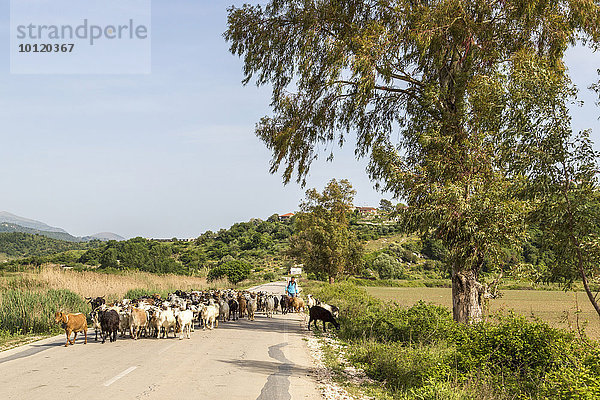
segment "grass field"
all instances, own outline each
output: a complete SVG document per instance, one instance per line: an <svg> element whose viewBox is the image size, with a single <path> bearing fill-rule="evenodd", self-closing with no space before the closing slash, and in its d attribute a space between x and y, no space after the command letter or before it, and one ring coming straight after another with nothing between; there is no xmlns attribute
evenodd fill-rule
<svg viewBox="0 0 600 400"><path fill-rule="evenodd" d="M78 271L66 269L53 265L47 265L40 268L33 268L23 272L9 272L3 271L0 275L0 292L9 289L43 291L50 289L68 289L83 297L105 296L110 301L122 299L129 289L145 289L160 293L169 291L180 290L204 289L208 287L206 278L168 274L160 275L137 271L129 271L117 274L110 274L91 271ZM214 282L210 286L219 286L224 282Z"/></svg>
<svg viewBox="0 0 600 400"><path fill-rule="evenodd" d="M530 317L536 317L545 321L553 326L569 330L577 330L577 319L579 319L579 326L583 328L588 336L596 340L600 339L600 319L594 310L584 292L543 291L529 290L503 290L501 298L489 301L489 313L512 310L517 313ZM451 288L407 288L385 287L366 287L367 291L374 296L384 300L393 301L400 305L411 306L420 300L452 308ZM577 313L578 308L582 311Z"/></svg>

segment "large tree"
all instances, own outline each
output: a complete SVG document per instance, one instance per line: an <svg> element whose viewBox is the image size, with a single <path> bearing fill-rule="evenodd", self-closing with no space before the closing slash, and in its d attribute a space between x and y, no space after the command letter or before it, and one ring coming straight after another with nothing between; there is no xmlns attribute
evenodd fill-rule
<svg viewBox="0 0 600 400"><path fill-rule="evenodd" d="M316 189L311 189L306 192L306 200L300 204L301 212L297 214L294 224L296 233L290 239L290 254L304 264L306 270L320 276L328 277L330 283L334 282L336 277L343 273L354 272L360 264L362 257L362 247L349 225L352 203L355 192L349 181L332 179L320 194Z"/></svg>
<svg viewBox="0 0 600 400"><path fill-rule="evenodd" d="M566 103L572 96L556 96L556 92L568 93L569 82L563 60L565 49L580 38L596 44L600 37L599 4L591 0L436 0L322 0L318 1L270 0L266 6L230 7L226 38L231 44L231 51L244 58L245 84L255 78L257 85L273 84L273 116L261 119L255 131L273 153L271 173L283 168L284 183L294 178L303 183L312 162L331 141L341 144L355 135L357 156L370 157L369 174L386 190L407 201L405 228L439 238L448 249L448 261L452 267L453 315L458 322L480 321L486 287L478 281L483 261L497 257L501 249L523 239L529 202L522 196L527 169L513 168L510 148L504 143L529 135L523 129L536 124L538 116L530 110L541 108L548 122L565 120ZM550 87L535 86L541 73L554 78Z"/></svg>

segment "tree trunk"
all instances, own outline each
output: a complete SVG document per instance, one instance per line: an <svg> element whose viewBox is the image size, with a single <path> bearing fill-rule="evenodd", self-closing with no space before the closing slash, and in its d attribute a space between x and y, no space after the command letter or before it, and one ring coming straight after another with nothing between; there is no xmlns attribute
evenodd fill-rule
<svg viewBox="0 0 600 400"><path fill-rule="evenodd" d="M483 286L477 280L476 272L471 271L454 271L452 278L452 289L453 311L453 317L456 322L468 324L480 322L483 318Z"/></svg>
<svg viewBox="0 0 600 400"><path fill-rule="evenodd" d="M332 276L330 276L329 279L329 284L333 284L335 280L336 279Z"/></svg>

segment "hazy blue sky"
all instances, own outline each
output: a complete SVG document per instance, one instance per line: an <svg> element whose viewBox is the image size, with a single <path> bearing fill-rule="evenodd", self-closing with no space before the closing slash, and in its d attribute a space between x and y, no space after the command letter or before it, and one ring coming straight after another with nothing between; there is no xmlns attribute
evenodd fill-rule
<svg viewBox="0 0 600 400"><path fill-rule="evenodd" d="M0 136L0 147L3 171L0 178L0 209L62 227L76 236L111 231L127 237L194 237L206 230L227 227L236 222L295 210L305 191L296 184L282 185L280 176L268 174L270 153L254 135L254 126L260 117L269 114L269 88L242 87L242 62L228 52L228 46L221 36L225 28L227 6L243 2L213 0L209 2L188 0L154 1L152 5L152 73L147 75L10 75L9 70L9 0L0 0L0 87L0 116L3 126ZM348 178L358 191L355 204L376 205L385 194L375 192L364 170L365 162L356 161L350 146L337 154L334 163L316 162L306 186L321 188L331 178ZM569 53L569 67L587 105L573 112L575 129L592 128L595 142L600 142L600 109L594 106L594 96L585 89L596 77L600 56L582 48Z"/></svg>

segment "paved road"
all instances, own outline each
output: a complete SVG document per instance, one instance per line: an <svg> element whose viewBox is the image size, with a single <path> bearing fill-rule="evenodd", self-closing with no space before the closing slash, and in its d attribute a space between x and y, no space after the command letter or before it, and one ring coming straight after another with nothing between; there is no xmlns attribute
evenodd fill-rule
<svg viewBox="0 0 600 400"><path fill-rule="evenodd" d="M281 295L285 293L286 282L287 281L283 280L282 281L272 282L253 287L248 290L253 291L264 291L268 293L277 295Z"/></svg>
<svg viewBox="0 0 600 400"><path fill-rule="evenodd" d="M0 353L0 399L67 399L78 398L110 400L131 399L244 399L277 400L322 399L311 376L311 360L302 337L305 327L304 316L299 314L277 315L271 320L259 313L255 321L243 320L221 324L212 331L195 330L191 339L119 339L113 343L94 342L92 333L86 346L79 337L75 346L64 347L64 334ZM283 283L256 288L283 293Z"/></svg>

